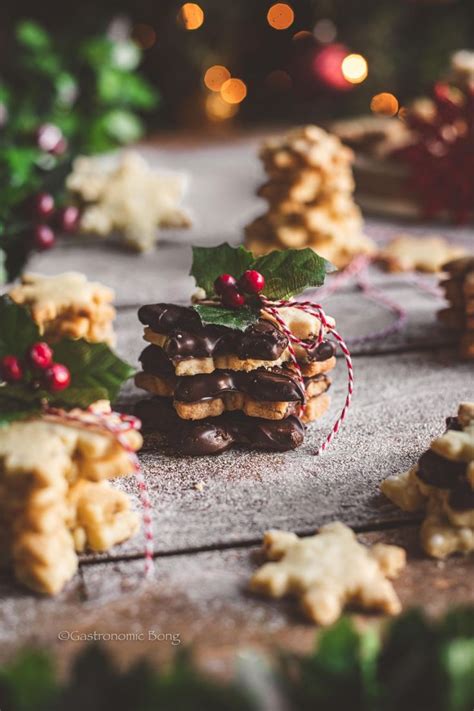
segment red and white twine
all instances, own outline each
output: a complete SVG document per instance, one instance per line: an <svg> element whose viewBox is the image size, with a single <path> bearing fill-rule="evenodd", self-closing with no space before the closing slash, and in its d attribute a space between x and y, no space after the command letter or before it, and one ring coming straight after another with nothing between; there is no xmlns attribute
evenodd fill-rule
<svg viewBox="0 0 474 711"><path fill-rule="evenodd" d="M314 343L308 343L294 335L278 312L280 308L289 307L296 308L313 316L320 321L317 343L321 343L327 333L332 335L341 349L345 359L348 376L347 394L341 413L333 425L331 430L317 451L317 455L323 454L339 431L346 417L352 398L354 387L354 375L351 354L344 340L334 327L328 322L325 314L320 304L309 301L282 300L278 301L271 301L264 296L261 296L263 311L275 319L288 339L288 348L292 362L296 370L302 386L303 393L305 393L305 384L301 366L297 359L294 347L294 343L308 351L314 348Z"/></svg>
<svg viewBox="0 0 474 711"><path fill-rule="evenodd" d="M154 570L154 545L152 511L152 506L146 481L137 455L125 435L132 430L140 430L141 426L140 420L133 416L115 412L98 410L92 404L87 411L87 420L82 413L80 417L72 412L68 412L52 408L45 409L44 413L58 418L59 421L67 421L79 424L83 427L91 429L104 429L114 436L117 441L127 453L132 464L139 493L142 509L142 515L145 543L144 557L145 563L145 575L150 576Z"/></svg>

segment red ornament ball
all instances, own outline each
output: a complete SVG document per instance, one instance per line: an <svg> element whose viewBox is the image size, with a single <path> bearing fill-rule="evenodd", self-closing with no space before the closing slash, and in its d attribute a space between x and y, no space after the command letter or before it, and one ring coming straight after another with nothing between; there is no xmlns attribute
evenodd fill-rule
<svg viewBox="0 0 474 711"><path fill-rule="evenodd" d="M236 288L237 284L236 279L232 275L224 273L219 276L214 282L214 289L216 293L221 296L230 288Z"/></svg>
<svg viewBox="0 0 474 711"><path fill-rule="evenodd" d="M349 53L348 48L341 44L334 43L326 46L319 51L315 56L313 62L313 70L318 80L328 88L337 91L346 91L352 89L353 85L345 79L342 69L342 64L345 58Z"/></svg>
<svg viewBox="0 0 474 711"><path fill-rule="evenodd" d="M69 369L65 366L58 363L54 363L45 371L45 380L47 388L52 392L58 392L64 390L70 385L71 377Z"/></svg>
<svg viewBox="0 0 474 711"><path fill-rule="evenodd" d="M72 233L76 231L79 225L80 217L80 211L78 207L74 205L70 205L61 209L58 214L58 220L57 220L59 229L63 232Z"/></svg>
<svg viewBox="0 0 474 711"><path fill-rule="evenodd" d="M243 294L238 291L235 287L229 287L224 292L221 297L223 305L228 308L236 309L242 307L245 303L245 298Z"/></svg>
<svg viewBox="0 0 474 711"><path fill-rule="evenodd" d="M19 359L15 356L11 355L5 355L0 362L0 375L3 380L8 383L13 383L21 381L23 377L23 369Z"/></svg>
<svg viewBox="0 0 474 711"><path fill-rule="evenodd" d="M263 290L265 286L265 280L262 274L255 270L246 270L240 279L238 284L241 291L248 294L257 294Z"/></svg>
<svg viewBox="0 0 474 711"><path fill-rule="evenodd" d="M41 370L45 370L51 366L53 358L53 354L51 349L47 343L43 342L37 342L30 347L27 354L27 358L30 365L35 368Z"/></svg>
<svg viewBox="0 0 474 711"><path fill-rule="evenodd" d="M53 196L48 193L43 192L37 194L34 199L34 211L37 216L41 218L47 218L53 214L55 205Z"/></svg>
<svg viewBox="0 0 474 711"><path fill-rule="evenodd" d="M34 229L33 235L33 239L34 245L37 249L43 251L49 249L54 246L55 240L55 236L53 231L48 225L44 224L38 224Z"/></svg>

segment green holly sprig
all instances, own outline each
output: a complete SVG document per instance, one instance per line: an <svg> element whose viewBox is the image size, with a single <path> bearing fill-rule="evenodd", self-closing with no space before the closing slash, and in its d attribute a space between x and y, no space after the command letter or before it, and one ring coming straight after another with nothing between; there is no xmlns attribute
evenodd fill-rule
<svg viewBox="0 0 474 711"><path fill-rule="evenodd" d="M45 407L55 407L70 409L75 407L86 408L95 401L104 399L112 401L116 399L122 383L134 374L134 369L114 354L106 343L90 343L82 339L77 340L65 339L51 346L43 342L37 325L26 308L12 302L6 295L0 298L0 426L38 413Z"/></svg>
<svg viewBox="0 0 474 711"><path fill-rule="evenodd" d="M0 696L4 711L72 711L76 709L153 709L189 711L204 709L211 711L256 711L261 708L262 691L273 685L272 692L281 696L282 706L290 711L337 711L344 708L353 711L470 711L474 706L474 608L453 609L440 620L430 621L417 611L410 611L388 624L382 637L369 626L359 631L349 617L344 617L332 627L317 635L314 651L303 656L278 653L273 660L271 675L265 659L253 654L251 675L240 662L239 685L235 681L220 683L202 673L194 663L188 650L180 650L173 662L161 668L154 667L145 659L124 670L118 668L105 648L89 644L75 658L67 681L59 680L50 657L44 652L24 651L0 668Z"/></svg>
<svg viewBox="0 0 474 711"><path fill-rule="evenodd" d="M66 197L64 183L75 155L99 153L138 140L143 133L143 122L139 114L157 105L158 93L137 72L142 52L131 39L114 40L106 35L78 36L74 29L68 36L54 37L36 22L27 19L17 25L0 71L0 181L3 187L0 193L0 283L17 277L32 249L47 249L54 239L45 240L37 237L36 230L44 220L35 215L33 198L43 191L54 197L56 207L63 208ZM58 228L62 229L60 209L56 215ZM47 228L57 227L53 218Z"/></svg>
<svg viewBox="0 0 474 711"><path fill-rule="evenodd" d="M333 265L309 248L299 250L291 249L271 252L267 255L256 258L242 246L233 247L226 243L211 248L193 247L193 257L190 275L194 277L197 286L203 289L207 299L214 303L195 304L193 308L199 315L203 324L221 325L243 330L258 320L261 307L258 297L246 299L245 304L237 308L226 308L219 299L220 295L216 290L216 282L222 274L229 275L236 280L241 279L242 275L250 270L263 277L265 297L272 300L289 299L308 288L321 286L324 282L326 274L334 270Z"/></svg>

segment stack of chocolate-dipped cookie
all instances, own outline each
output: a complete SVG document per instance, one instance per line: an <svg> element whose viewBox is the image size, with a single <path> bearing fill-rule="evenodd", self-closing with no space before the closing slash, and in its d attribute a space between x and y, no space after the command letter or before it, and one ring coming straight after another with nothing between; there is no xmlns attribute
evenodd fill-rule
<svg viewBox="0 0 474 711"><path fill-rule="evenodd" d="M353 199L354 184L351 167L353 156L352 151L343 145L338 138L315 126L307 126L293 130L283 137L266 141L262 146L260 157L269 179L258 189L258 195L269 202L268 212L249 223L245 230L247 248L257 255L276 249L311 247L339 268L346 266L356 254L373 254L376 246L363 234L362 216Z"/></svg>
<svg viewBox="0 0 474 711"><path fill-rule="evenodd" d="M466 256L449 262L443 266L443 270L449 276L440 283L451 306L438 312L438 318L446 326L454 330L459 334L460 352L462 359L474 359L474 256Z"/></svg>
<svg viewBox="0 0 474 711"><path fill-rule="evenodd" d="M142 370L136 377L136 384L154 396L137 404L137 412L147 430L161 433L177 452L188 455L199 455L219 453L235 445L243 445L250 448L282 451L296 448L304 441L305 423L315 420L325 412L329 403L327 392L331 383L328 373L335 367L334 346L327 339L318 344L319 319L292 307L280 309L280 316L295 335L306 341L309 349L297 346L295 350L304 378L304 387L291 360L288 338L278 325L264 315L243 330L212 324L204 325L197 311L190 307L162 303L142 306L137 315L145 326L144 337L149 344L140 355Z"/></svg>
<svg viewBox="0 0 474 711"><path fill-rule="evenodd" d="M382 484L382 492L402 509L408 511L426 510L426 515L421 527L421 542L424 549L429 555L439 558L443 558L455 552L474 552L474 401L460 404L457 416L447 418L447 432L433 440L429 448L419 459L417 464L401 475L385 480Z"/></svg>

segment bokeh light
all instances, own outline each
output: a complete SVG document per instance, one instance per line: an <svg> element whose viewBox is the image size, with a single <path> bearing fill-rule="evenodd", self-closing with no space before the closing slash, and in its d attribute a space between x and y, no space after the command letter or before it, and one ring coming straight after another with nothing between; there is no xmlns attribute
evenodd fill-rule
<svg viewBox="0 0 474 711"><path fill-rule="evenodd" d="M314 39L312 33L307 30L302 30L297 32L293 35L292 39L296 41L307 40L312 40Z"/></svg>
<svg viewBox="0 0 474 711"><path fill-rule="evenodd" d="M133 27L131 35L136 44L143 50L151 49L156 42L157 37L154 28L147 24L139 23Z"/></svg>
<svg viewBox="0 0 474 711"><path fill-rule="evenodd" d="M268 89L273 92L285 92L289 91L292 87L292 80L290 76L286 71L278 69L273 71L269 73L265 79L265 84Z"/></svg>
<svg viewBox="0 0 474 711"><path fill-rule="evenodd" d="M210 91L220 91L222 84L227 81L230 77L230 73L228 69L220 64L215 64L211 67L209 67L204 75L204 83Z"/></svg>
<svg viewBox="0 0 474 711"><path fill-rule="evenodd" d="M229 71L225 66L219 65L213 65L206 70L204 77L204 83L206 87L210 90L214 92L218 92L226 81L230 79L231 75Z"/></svg>
<svg viewBox="0 0 474 711"><path fill-rule="evenodd" d="M359 54L348 54L343 61L341 67L344 78L352 84L357 84L362 82L367 78L368 72L368 67L367 62L363 56Z"/></svg>
<svg viewBox="0 0 474 711"><path fill-rule="evenodd" d="M349 53L347 47L342 44L330 44L321 48L313 60L313 70L320 83L333 90L338 91L347 91L352 89L353 85L347 81L342 72L342 63Z"/></svg>
<svg viewBox="0 0 474 711"><path fill-rule="evenodd" d="M337 30L336 26L332 20L328 19L321 19L315 24L313 31L314 36L319 42L324 43L329 43L334 41L337 35Z"/></svg>
<svg viewBox="0 0 474 711"><path fill-rule="evenodd" d="M294 11L287 3L276 3L269 8L267 15L267 21L271 27L277 30L284 30L290 27L294 21Z"/></svg>
<svg viewBox="0 0 474 711"><path fill-rule="evenodd" d="M241 79L235 78L231 78L224 82L220 91L221 97L230 104L237 104L243 101L247 94L247 88L245 83Z"/></svg>
<svg viewBox="0 0 474 711"><path fill-rule="evenodd" d="M397 114L399 106L399 103L397 99L393 94L387 92L383 92L373 96L370 105L372 112L388 116L393 116Z"/></svg>
<svg viewBox="0 0 474 711"><path fill-rule="evenodd" d="M185 28L187 30L195 30L202 26L204 19L204 13L201 7L195 3L184 3L178 14L178 19Z"/></svg>
<svg viewBox="0 0 474 711"><path fill-rule="evenodd" d="M209 119L216 122L224 121L230 119L238 112L239 108L238 104L225 102L219 93L212 93L207 96L205 106L206 113Z"/></svg>

